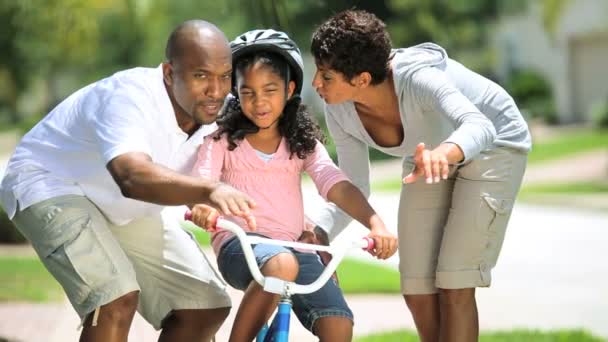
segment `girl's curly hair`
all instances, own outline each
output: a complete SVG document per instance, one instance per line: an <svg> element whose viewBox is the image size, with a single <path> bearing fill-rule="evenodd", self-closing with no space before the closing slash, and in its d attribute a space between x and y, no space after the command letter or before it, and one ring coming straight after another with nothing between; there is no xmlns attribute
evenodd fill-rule
<svg viewBox="0 0 608 342"><path fill-rule="evenodd" d="M301 103L300 95L295 95L286 101L282 114L278 122L279 133L287 139L288 147L292 157L294 155L303 160L314 151L317 140L324 144L325 138L318 124L308 112L306 106ZM259 128L243 114L237 92L233 91L234 96L229 99L221 115L217 121L219 129L213 139L218 140L226 133L230 151L234 150L237 146L237 141L244 139L247 134L259 132ZM261 63L284 80L286 89L289 82L289 65L279 54L263 51L254 53L242 57L234 63L236 72L242 73L257 63Z"/></svg>

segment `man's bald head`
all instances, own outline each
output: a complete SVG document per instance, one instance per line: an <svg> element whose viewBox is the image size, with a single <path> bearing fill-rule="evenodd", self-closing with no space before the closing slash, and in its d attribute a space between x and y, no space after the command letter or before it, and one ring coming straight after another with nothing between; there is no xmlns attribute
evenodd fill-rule
<svg viewBox="0 0 608 342"><path fill-rule="evenodd" d="M165 86L175 111L177 122L185 133L192 134L200 125L214 122L231 87L232 61L229 43L224 33L211 23L200 20L191 20L181 24L171 33L166 46L166 61L162 65Z"/></svg>
<svg viewBox="0 0 608 342"><path fill-rule="evenodd" d="M201 49L205 50L209 48L215 48L220 47L224 48L229 47L229 43L224 33L216 26L204 20L189 20L179 25L170 35L166 45L165 54L167 61L174 61L178 60L185 55L191 52Z"/></svg>

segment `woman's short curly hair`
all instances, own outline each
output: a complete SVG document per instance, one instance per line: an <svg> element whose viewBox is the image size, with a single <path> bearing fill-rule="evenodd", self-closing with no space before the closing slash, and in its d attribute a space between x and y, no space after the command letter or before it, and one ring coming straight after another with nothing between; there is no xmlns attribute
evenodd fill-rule
<svg viewBox="0 0 608 342"><path fill-rule="evenodd" d="M317 64L326 66L343 74L349 80L363 72L369 72L372 77L372 84L382 83L388 77L389 63L389 58L391 51L391 41L384 22L371 13L361 10L347 10L333 16L315 30L312 37L311 51Z"/></svg>

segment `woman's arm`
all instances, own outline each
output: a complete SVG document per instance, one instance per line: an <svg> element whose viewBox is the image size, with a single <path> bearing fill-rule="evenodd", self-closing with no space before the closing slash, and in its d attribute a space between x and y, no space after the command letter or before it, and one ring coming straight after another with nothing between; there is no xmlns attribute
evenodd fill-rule
<svg viewBox="0 0 608 342"><path fill-rule="evenodd" d="M475 156L481 151L491 146L496 137L496 130L493 124L447 77L444 71L431 67L426 67L413 74L408 83L409 92L414 100L418 103L422 110L440 113L450 121L455 128L454 132L438 146L432 150L427 149L423 141L419 142L414 155L416 166L412 173L403 178L405 183L415 182L418 176L424 176L427 183L435 183L447 178L450 164L455 164L469 160Z"/></svg>
<svg viewBox="0 0 608 342"><path fill-rule="evenodd" d="M412 95L424 111L433 111L441 114L451 122L455 129L443 142L457 144L464 154L463 162L469 160L483 150L491 146L496 138L496 130L493 124L448 78L445 72L436 68L428 67L418 71L411 76L410 86Z"/></svg>

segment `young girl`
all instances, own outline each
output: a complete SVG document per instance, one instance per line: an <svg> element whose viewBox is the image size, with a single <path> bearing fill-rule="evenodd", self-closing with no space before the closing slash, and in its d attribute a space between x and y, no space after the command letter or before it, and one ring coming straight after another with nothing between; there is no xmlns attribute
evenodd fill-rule
<svg viewBox="0 0 608 342"><path fill-rule="evenodd" d="M200 149L194 172L202 177L220 180L250 195L256 203L254 213L257 223L256 234L275 239L295 241L303 234L305 224L301 188L301 172L306 171L315 183L321 195L369 228L376 245L375 255L384 260L396 252L396 237L387 231L383 223L362 194L337 168L320 142L321 132L300 102L299 93L302 87L302 60L297 46L285 33L269 30L256 30L244 34L230 44L233 50L234 98L230 99L220 120L218 132L207 138ZM272 313L279 299L278 295L267 293L254 281L247 267L239 241L228 231L217 231L212 235L212 245L217 255L220 272L231 286L246 291L237 313L231 334L230 341L251 341ZM332 280L314 294L293 296L293 309L301 323L323 341L350 341L352 336L352 315L337 284ZM310 283L318 277L324 268L317 254L271 245L258 244L254 246L254 252L263 274L300 283ZM193 208L193 218L196 224L208 227L210 220L201 219L200 206ZM246 222L241 218L234 216L226 218L246 228Z"/></svg>

